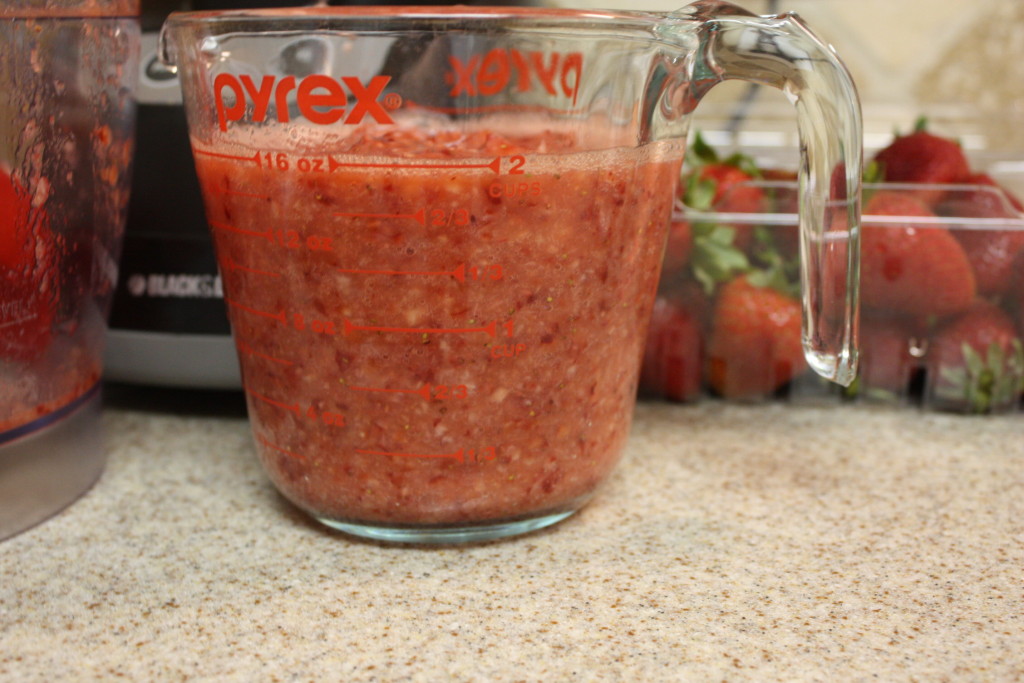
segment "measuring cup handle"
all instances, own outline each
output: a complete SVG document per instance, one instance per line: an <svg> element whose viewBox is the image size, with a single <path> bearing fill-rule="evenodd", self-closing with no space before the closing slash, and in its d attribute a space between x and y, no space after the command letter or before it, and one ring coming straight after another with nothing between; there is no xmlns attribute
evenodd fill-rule
<svg viewBox="0 0 1024 683"><path fill-rule="evenodd" d="M727 4L713 0L696 4L702 35L695 61L693 83L713 84L722 80L740 79L774 87L783 91L796 108L801 156L799 168L803 344L808 363L818 374L846 386L856 377L860 247L860 202L862 155L862 129L859 99L852 78L833 50L821 42L795 14L758 17Z"/></svg>

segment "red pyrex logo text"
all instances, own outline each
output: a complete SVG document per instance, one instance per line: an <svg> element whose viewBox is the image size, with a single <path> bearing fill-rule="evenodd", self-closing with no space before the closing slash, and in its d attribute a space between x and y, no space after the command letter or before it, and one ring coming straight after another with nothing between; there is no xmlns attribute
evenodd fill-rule
<svg viewBox="0 0 1024 683"><path fill-rule="evenodd" d="M514 81L516 90L524 93L532 88L534 77L548 94L555 96L559 94L559 90L575 104L580 86L582 70L582 54L578 52L564 54L556 52L545 54L537 51L525 53L515 49L494 49L483 55L473 55L465 62L454 56L448 57L452 69L446 76L447 82L451 85L450 96L455 97L464 94L471 96L496 94L508 88Z"/></svg>
<svg viewBox="0 0 1024 683"><path fill-rule="evenodd" d="M212 85L219 129L226 131L229 122L242 120L251 104L251 121L265 122L272 102L279 122L290 122L289 97L293 93L298 113L312 124L359 124L368 116L380 124L394 123L389 110L398 108L402 100L395 94L384 95L392 77L383 75L375 76L365 83L352 76L333 77L317 74L301 77L263 75L258 82L252 76L223 73L216 76ZM449 96L491 96L511 88L519 92L531 91L536 85L551 96L566 96L576 103L582 77L582 53L565 53L521 52L515 49L494 49L483 55L472 55L465 62L455 56L449 56L450 71L443 76L450 87Z"/></svg>
<svg viewBox="0 0 1024 683"><path fill-rule="evenodd" d="M289 122L288 94L294 91L299 112L311 123L327 125L341 121L346 124L358 124L368 115L379 123L394 123L380 100L382 93L391 79L387 76L375 76L365 85L355 77L345 76L338 79L319 74L309 75L297 80L292 76L281 78L268 75L263 76L258 86L250 75L219 74L214 80L213 88L219 126L222 131L227 130L227 121L240 121L246 113L247 96L253 104L251 120L259 123L265 120L271 100L273 100L278 121ZM228 107L224 100L225 89L234 93L234 103ZM347 91L355 100L350 110Z"/></svg>

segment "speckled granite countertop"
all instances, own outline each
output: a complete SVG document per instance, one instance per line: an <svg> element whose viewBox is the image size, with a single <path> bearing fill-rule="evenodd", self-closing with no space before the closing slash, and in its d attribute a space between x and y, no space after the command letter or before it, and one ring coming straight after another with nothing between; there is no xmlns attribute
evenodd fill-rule
<svg viewBox="0 0 1024 683"><path fill-rule="evenodd" d="M347 539L310 523L275 494L256 463L244 418L230 405L223 413L126 402L107 408L110 460L102 480L84 498L51 520L0 545L0 679L5 681L132 680L558 681L563 680L972 680L1024 680L1024 417L968 418L914 412L768 406L640 404L625 460L595 502L562 525L521 539L462 547L391 547Z"/></svg>

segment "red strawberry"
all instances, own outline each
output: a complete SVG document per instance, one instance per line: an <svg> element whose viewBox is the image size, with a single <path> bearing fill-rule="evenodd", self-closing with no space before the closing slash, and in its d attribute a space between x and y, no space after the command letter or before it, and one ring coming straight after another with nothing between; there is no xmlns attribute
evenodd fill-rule
<svg viewBox="0 0 1024 683"><path fill-rule="evenodd" d="M986 295L998 295L1006 292L1017 269L1024 266L1024 229L1007 228L984 230L969 228L958 229L953 232L964 249L972 265L977 282L979 293ZM997 183L987 174L981 173L963 179L964 183L978 185L977 189L947 193L937 210L941 215L969 218L1020 218L1019 201L1001 189ZM1003 198L1009 199L1010 205Z"/></svg>
<svg viewBox="0 0 1024 683"><path fill-rule="evenodd" d="M710 209L718 213L757 213L767 210L767 203L764 188L751 184L755 177L751 169L745 169L730 162L716 162L701 166L696 175L698 182L705 187L704 193L710 191L710 201L706 207L694 206L694 208ZM750 243L752 239L753 226L740 222L729 224L735 231L733 245L739 249L745 249Z"/></svg>
<svg viewBox="0 0 1024 683"><path fill-rule="evenodd" d="M1024 389L1024 347L1011 319L1003 310L988 302L979 299L971 309L945 323L933 336L926 356L928 375L928 398L940 407L976 413L984 413L1014 405Z"/></svg>
<svg viewBox="0 0 1024 683"><path fill-rule="evenodd" d="M971 305L977 290L972 268L962 247L949 230L943 227L922 227L913 225L913 221L894 221L888 224L864 226L862 237L861 297L864 307L883 311L904 313L917 316L946 315L964 310ZM881 190L871 196L863 212L868 215L932 219L936 216L918 199L905 193Z"/></svg>
<svg viewBox="0 0 1024 683"><path fill-rule="evenodd" d="M32 207L28 193L8 174L0 168L0 359L27 362L39 357L47 349L56 306L56 269L48 262L53 256L53 245L47 217L43 211Z"/></svg>
<svg viewBox="0 0 1024 683"><path fill-rule="evenodd" d="M711 387L723 397L747 399L767 396L787 383L806 368L801 341L801 306L798 300L767 286L758 286L751 281L751 276L743 275L721 287L713 312L706 366L707 378Z"/></svg>
<svg viewBox="0 0 1024 683"><path fill-rule="evenodd" d="M1018 270L1013 280L1007 300L1007 308L1011 313L1015 312L1018 330L1022 338L1024 338L1024 266Z"/></svg>
<svg viewBox="0 0 1024 683"><path fill-rule="evenodd" d="M690 260L690 255L693 248L693 238L691 224L685 220L673 220L670 225L663 264L664 277L673 278L678 276L688 264Z"/></svg>
<svg viewBox="0 0 1024 683"><path fill-rule="evenodd" d="M784 258L796 257L799 250L799 228L798 224L799 204L799 193L797 187L797 173L789 171L774 169L763 169L761 173L765 183L765 193L770 202L770 211L775 214L792 215L792 222L764 227L772 236L775 247Z"/></svg>
<svg viewBox="0 0 1024 683"><path fill-rule="evenodd" d="M799 210L799 194L797 185L798 177L796 172L779 169L761 169L761 175L765 183L764 187L766 194L771 199L771 210L775 213L782 213L797 214Z"/></svg>
<svg viewBox="0 0 1024 683"><path fill-rule="evenodd" d="M699 316L681 305L659 297L655 303L649 327L640 380L641 391L657 397L680 402L693 400L699 396L701 388L703 337Z"/></svg>
<svg viewBox="0 0 1024 683"><path fill-rule="evenodd" d="M671 291L663 293L659 295L675 306L686 310L695 317L702 330L706 330L710 321L712 301L707 291L696 278L687 275L676 282Z"/></svg>
<svg viewBox="0 0 1024 683"><path fill-rule="evenodd" d="M918 346L920 338L913 324L903 318L888 316L864 316L861 321L860 336L860 360L857 389L868 392L879 390L895 393L897 397L906 396L920 363L911 350Z"/></svg>
<svg viewBox="0 0 1024 683"><path fill-rule="evenodd" d="M699 133L695 136L686 159L694 164L692 172L682 185L684 204L700 211L714 211L720 213L756 213L768 210L765 190L752 182L762 174L752 158L739 153L734 154L723 160ZM731 245L742 250L750 243L753 226L740 222L732 225ZM723 241L716 237L717 242Z"/></svg>
<svg viewBox="0 0 1024 683"><path fill-rule="evenodd" d="M1009 217L1014 217L1019 213L1024 212L1024 204L1021 200L985 172L972 173L958 180L958 184L979 185L996 189L982 192L977 196L967 195L968 205L975 211L981 211L980 216ZM944 197L943 205L955 205L958 194L955 192ZM957 213L956 215L972 215L969 213ZM1006 207L1007 201L1012 209ZM976 208L979 204L983 205L980 209Z"/></svg>
<svg viewBox="0 0 1024 683"><path fill-rule="evenodd" d="M754 173L727 162L704 164L697 173L701 180L713 182L715 191L710 205L717 211L727 213L755 213L765 210L765 194L763 188L750 184L754 179Z"/></svg>
<svg viewBox="0 0 1024 683"><path fill-rule="evenodd" d="M954 183L970 174L969 164L959 144L954 140L935 135L924 129L923 123L919 122L915 131L908 135L898 136L885 148L877 153L873 160L881 167L882 180L889 183L913 183L946 184ZM918 193L922 200L931 205L938 201L945 192L941 189L926 189Z"/></svg>

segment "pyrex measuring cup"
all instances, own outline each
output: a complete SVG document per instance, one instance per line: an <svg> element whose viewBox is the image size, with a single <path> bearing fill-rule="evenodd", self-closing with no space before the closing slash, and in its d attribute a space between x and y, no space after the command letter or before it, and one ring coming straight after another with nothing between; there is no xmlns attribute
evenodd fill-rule
<svg viewBox="0 0 1024 683"><path fill-rule="evenodd" d="M803 137L803 250L807 356L814 368L839 382L852 378L857 249L839 249L856 235L826 228L826 206L840 206L838 225L857 226L861 147L858 103L850 79L838 60L793 16L757 18L726 4L704 1L672 14L477 8L326 8L171 15L163 30L163 59L179 68L196 162L222 275L259 457L280 492L322 522L350 533L381 539L428 542L495 538L539 528L566 518L586 502L619 460L630 424L641 352L685 144L688 116L704 92L725 78L744 78L783 88L795 103Z"/></svg>

